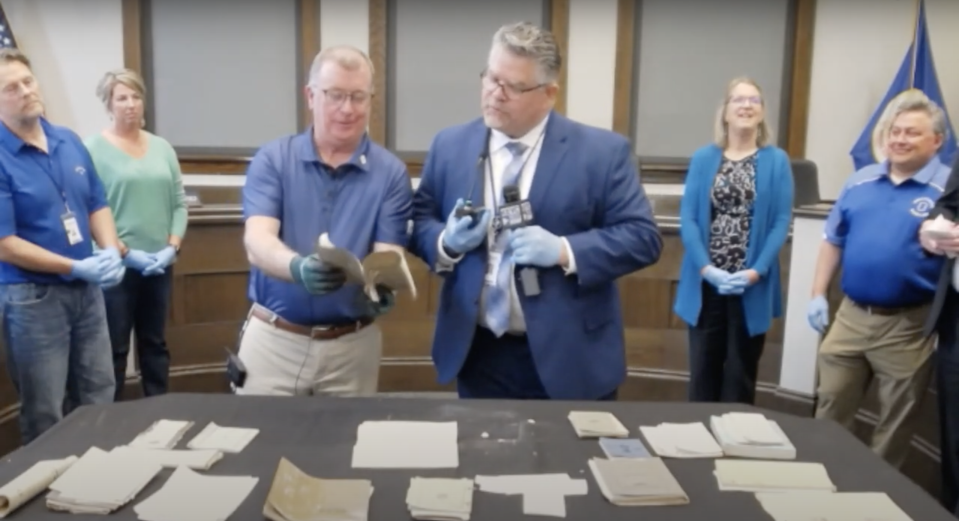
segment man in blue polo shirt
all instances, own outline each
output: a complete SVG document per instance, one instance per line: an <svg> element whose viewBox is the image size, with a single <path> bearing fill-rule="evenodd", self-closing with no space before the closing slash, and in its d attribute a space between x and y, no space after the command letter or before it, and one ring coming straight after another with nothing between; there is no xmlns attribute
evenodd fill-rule
<svg viewBox="0 0 959 521"><path fill-rule="evenodd" d="M936 156L945 136L945 118L941 109L918 90L905 93L890 104L880 121L887 160L858 170L847 182L826 221L825 238L820 249L808 315L811 326L823 334L827 328L829 312L825 296L836 267L842 265L841 288L845 296L820 347L818 359L819 382L816 417L832 419L852 430L857 412L873 375L877 377L880 414L871 442L872 450L898 468L904 461L914 429L914 422L931 376L934 340L924 334L924 325L936 288L943 259L924 253L918 238L918 229L942 193L950 171Z"/></svg>
<svg viewBox="0 0 959 521"><path fill-rule="evenodd" d="M314 120L307 132L278 139L262 147L251 161L243 194L246 248L252 265L249 293L253 305L240 339L239 356L248 373L237 393L290 395L311 394L356 396L376 393L382 347L382 333L372 320L392 308L395 296L385 290L379 302L372 302L358 285L344 285L344 272L324 265L313 253L320 235L328 232L330 241L361 259L372 251L390 249L405 252L412 201L412 187L404 162L370 140L366 133L373 91L373 67L365 53L350 47L335 47L322 51L314 60L305 92Z"/></svg>
<svg viewBox="0 0 959 521"><path fill-rule="evenodd" d="M118 284L124 275L115 225L100 181L85 147L74 132L44 121L42 98L28 58L15 49L0 49L0 234L0 295L8 367L21 402L20 415L21 443L27 444L62 419L64 400L70 406L113 402L114 381L111 350L101 286ZM94 255L93 239L103 248Z"/></svg>

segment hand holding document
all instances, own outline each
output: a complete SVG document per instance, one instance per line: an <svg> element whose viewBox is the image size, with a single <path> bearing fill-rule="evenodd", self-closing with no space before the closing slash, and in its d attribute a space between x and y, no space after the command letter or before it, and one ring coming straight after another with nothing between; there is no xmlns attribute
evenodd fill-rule
<svg viewBox="0 0 959 521"><path fill-rule="evenodd" d="M361 285L371 300L377 302L381 299L375 286L382 285L394 291L408 290L415 300L417 294L416 287L404 254L397 251L375 251L368 254L362 261L347 249L336 247L331 241L328 234L324 233L319 237L315 253L323 263L332 266L342 269L346 275L346 282Z"/></svg>

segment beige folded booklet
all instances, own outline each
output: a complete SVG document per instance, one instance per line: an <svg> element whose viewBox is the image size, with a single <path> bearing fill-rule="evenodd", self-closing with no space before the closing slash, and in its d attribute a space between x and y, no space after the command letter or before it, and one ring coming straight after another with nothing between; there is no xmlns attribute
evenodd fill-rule
<svg viewBox="0 0 959 521"><path fill-rule="evenodd" d="M370 499L373 492L373 486L369 480L353 479L322 479L311 476L305 473L285 458L281 458L263 509L263 515L273 521L367 521Z"/></svg>
<svg viewBox="0 0 959 521"><path fill-rule="evenodd" d="M323 233L318 240L315 252L320 259L326 264L340 268L345 272L347 283L360 284L372 300L379 301L379 296L375 286L381 284L395 291L408 290L414 300L417 296L417 289L404 254L396 251L375 251L368 254L361 260L348 250L337 247L330 241L328 234Z"/></svg>

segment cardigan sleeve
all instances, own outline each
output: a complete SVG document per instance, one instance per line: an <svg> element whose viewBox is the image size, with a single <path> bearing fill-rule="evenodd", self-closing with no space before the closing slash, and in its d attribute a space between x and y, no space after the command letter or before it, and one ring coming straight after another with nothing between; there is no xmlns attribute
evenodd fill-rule
<svg viewBox="0 0 959 521"><path fill-rule="evenodd" d="M761 277L766 277L773 263L777 261L779 253L788 235L792 219L792 215L794 191L794 182L791 167L788 156L782 150L777 150L776 168L774 173L776 182L773 193L772 223L762 249L756 261L752 267Z"/></svg>
<svg viewBox="0 0 959 521"><path fill-rule="evenodd" d="M686 178L684 191L680 204L680 237L686 253L692 261L699 273L710 263L704 238L702 226L708 226L708 224L700 223L699 219L703 212L702 204L703 196L702 192L704 185L703 181L705 177L702 172L708 161L705 161L703 153L696 153L691 159Z"/></svg>

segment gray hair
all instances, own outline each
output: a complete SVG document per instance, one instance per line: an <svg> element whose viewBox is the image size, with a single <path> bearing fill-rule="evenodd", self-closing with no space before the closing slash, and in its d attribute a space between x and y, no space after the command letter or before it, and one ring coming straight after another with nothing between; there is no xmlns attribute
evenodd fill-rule
<svg viewBox="0 0 959 521"><path fill-rule="evenodd" d="M558 78L562 63L559 47L552 33L529 22L519 22L503 26L493 35L493 45L498 46L517 56L532 59L537 63L543 82L555 82Z"/></svg>
<svg viewBox="0 0 959 521"><path fill-rule="evenodd" d="M878 142L884 142L885 137L891 129L893 123L898 116L906 112L924 112L931 118L934 133L946 137L948 133L945 114L938 104L919 89L910 89L896 96L884 111L880 119L880 124L876 126L876 132L880 133L878 137Z"/></svg>
<svg viewBox="0 0 959 521"><path fill-rule="evenodd" d="M349 71L354 71L359 69L364 63L370 72L371 80L370 90L373 90L372 78L374 74L374 68L371 60L366 53L355 47L347 45L340 45L327 48L318 53L313 61L309 72L308 85L314 88L316 87L315 81L316 77L324 65L330 61Z"/></svg>

